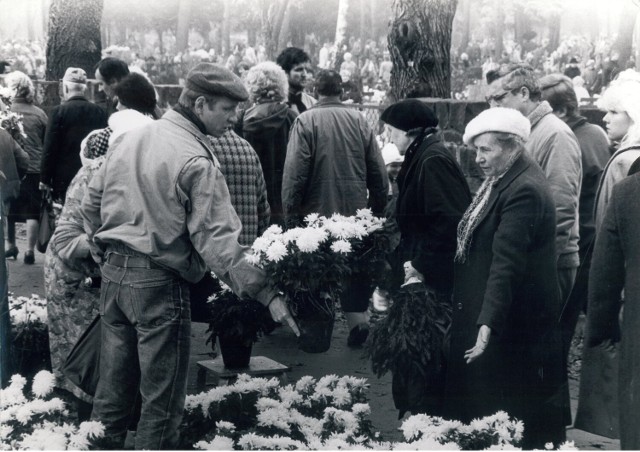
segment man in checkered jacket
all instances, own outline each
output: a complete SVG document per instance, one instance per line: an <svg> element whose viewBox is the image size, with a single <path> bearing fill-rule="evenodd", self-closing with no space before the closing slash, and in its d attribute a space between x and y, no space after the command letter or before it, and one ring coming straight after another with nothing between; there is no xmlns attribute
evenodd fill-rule
<svg viewBox="0 0 640 452"><path fill-rule="evenodd" d="M248 142L230 130L220 137L207 136L220 164L220 169L224 176L230 193L231 202L242 224L242 230L238 240L241 245L252 245L255 239L263 233L269 225L270 217L270 208L267 198L266 184L258 155Z"/></svg>

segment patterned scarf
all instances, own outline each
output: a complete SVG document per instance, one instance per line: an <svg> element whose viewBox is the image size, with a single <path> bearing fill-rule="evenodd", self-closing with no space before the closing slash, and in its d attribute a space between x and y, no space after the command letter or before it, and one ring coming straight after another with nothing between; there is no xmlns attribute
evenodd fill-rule
<svg viewBox="0 0 640 452"><path fill-rule="evenodd" d="M510 158L505 168L499 175L487 177L478 190L471 204L465 212L458 225L457 232L457 245L455 259L455 263L465 263L467 259L473 236L473 234L488 206L488 202L493 190L501 179L509 170L522 153L522 149L515 152Z"/></svg>

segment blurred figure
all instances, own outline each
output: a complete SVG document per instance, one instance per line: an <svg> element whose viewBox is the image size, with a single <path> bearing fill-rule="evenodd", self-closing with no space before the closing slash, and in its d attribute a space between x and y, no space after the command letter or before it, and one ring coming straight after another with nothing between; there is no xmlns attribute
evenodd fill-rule
<svg viewBox="0 0 640 452"><path fill-rule="evenodd" d="M352 77L357 78L359 74L357 64L353 60L353 55L349 52L345 52L343 56L344 60L340 66L340 73L342 74L343 71L348 71Z"/></svg>
<svg viewBox="0 0 640 452"><path fill-rule="evenodd" d="M611 348L614 343L619 350L619 374L616 383L617 393L611 394L618 399L619 409L620 446L622 450L640 450L640 379L640 363L637 358L640 350L640 335L636 334L640 326L640 281L639 275L640 248L640 174L627 178L616 185L613 189L596 242L590 276L589 299L585 343L587 347Z"/></svg>
<svg viewBox="0 0 640 452"><path fill-rule="evenodd" d="M581 75L581 73L580 68L579 68L577 59L574 57L572 57L566 67L564 71L564 75L571 79Z"/></svg>
<svg viewBox="0 0 640 452"><path fill-rule="evenodd" d="M24 255L24 263L30 265L35 263L35 256L34 251L38 233L38 223L40 211L41 195L39 190L40 172L40 164L45 133L48 119L45 113L39 108L34 105L35 90L30 78L25 73L15 71L7 75L6 82L12 93L11 111L20 114L22 118L25 136L22 141L22 145L29 157L29 165L21 182L19 196L11 202L8 218L7 229L7 241L9 246L4 256L17 258L18 252L15 242L15 222L26 222L27 236L27 250Z"/></svg>
<svg viewBox="0 0 640 452"><path fill-rule="evenodd" d="M584 80L584 84L585 88L589 91L590 97L594 94L593 87L595 83L597 75L597 72L595 68L595 60L591 59L587 61L585 69L582 74Z"/></svg>
<svg viewBox="0 0 640 452"><path fill-rule="evenodd" d="M287 74L289 88L287 104L291 108L298 114L302 113L314 105L317 101L315 98L304 92L305 88L313 82L313 75L310 57L301 49L294 47L286 47L278 56L276 62Z"/></svg>
<svg viewBox="0 0 640 452"><path fill-rule="evenodd" d="M524 423L522 449L543 448L548 441L557 446L564 441L563 405L555 399L566 373L562 357L557 320L562 305L558 295L555 244L555 208L548 181L538 165L527 154L524 143L529 137L530 123L521 113L509 108L493 108L482 112L467 125L463 140L477 149L476 161L483 171L486 178L458 225L453 306L445 398L445 417L466 422L503 410Z"/></svg>
<svg viewBox="0 0 640 452"><path fill-rule="evenodd" d="M141 74L132 73L122 78L113 88L113 96L118 98L117 110L109 119L108 127L94 132L83 141L83 165L71 182L60 217L46 253L44 270L45 276L45 294L48 301L47 308L52 369L56 379L56 386L74 395L80 421L88 420L91 413L92 397L71 383L60 371L67 356L79 338L99 313L99 304L101 273L99 265L92 259L89 240L83 226L81 203L90 181L105 161L109 145L124 133L151 123L156 102L154 88Z"/></svg>
<svg viewBox="0 0 640 452"><path fill-rule="evenodd" d="M576 97L581 105L584 104L584 99L589 99L590 95L588 91L585 87L585 83L584 79L580 76L575 76L572 80L573 87Z"/></svg>
<svg viewBox="0 0 640 452"><path fill-rule="evenodd" d="M359 88L357 83L352 79L352 75L349 71L345 69L340 71L340 75L343 81L341 86L343 92L341 96L341 100L345 103L351 103L362 104L362 94Z"/></svg>
<svg viewBox="0 0 640 452"><path fill-rule="evenodd" d="M330 65L330 48L331 44L327 42L326 41L321 49L320 48L319 55L319 60L318 67L321 69L329 69Z"/></svg>
<svg viewBox="0 0 640 452"><path fill-rule="evenodd" d="M257 154L260 161L266 185L268 200L271 210L271 224L278 224L284 227L284 220L281 194L283 173L289 137L293 122L297 116L296 112L285 103L288 97L288 84L287 77L283 69L273 62L264 62L255 66L248 71L244 80L249 94L249 100L252 105L244 114L238 123L238 131L251 145Z"/></svg>
<svg viewBox="0 0 640 452"><path fill-rule="evenodd" d="M62 81L63 95L65 102L52 110L50 114L45 137L40 170L40 182L39 186L41 190L51 190L53 199L62 202L65 198L67 187L82 165L79 156L81 142L91 131L107 127L107 115L104 109L88 101L85 95L87 78L84 70L79 68L67 68Z"/></svg>

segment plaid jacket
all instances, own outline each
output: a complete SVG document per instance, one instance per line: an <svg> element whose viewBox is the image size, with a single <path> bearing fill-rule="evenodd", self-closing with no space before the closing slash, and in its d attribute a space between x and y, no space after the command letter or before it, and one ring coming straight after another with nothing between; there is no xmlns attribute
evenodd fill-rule
<svg viewBox="0 0 640 452"><path fill-rule="evenodd" d="M263 233L269 225L270 217L270 209L267 199L266 186L261 165L257 154L248 142L232 131L228 131L220 138L207 135L220 165L220 169L225 178L230 194L231 202L242 223L242 230L239 239L241 245L251 245L257 237Z"/></svg>

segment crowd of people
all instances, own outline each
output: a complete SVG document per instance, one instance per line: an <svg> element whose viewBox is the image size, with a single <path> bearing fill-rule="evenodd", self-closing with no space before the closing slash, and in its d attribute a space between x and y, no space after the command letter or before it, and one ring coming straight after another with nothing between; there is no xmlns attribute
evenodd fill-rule
<svg viewBox="0 0 640 452"><path fill-rule="evenodd" d="M621 72L600 97L597 105L606 111L606 132L581 117L573 79L559 72L541 78L529 64L502 65L487 72L489 107L467 124L463 139L474 150L485 181L473 195L458 162L444 145L437 114L418 99L403 99L385 108L380 117L389 139L382 151L375 131L345 97L345 79L361 69L346 52L339 72L320 53L319 68L304 50L289 46L273 61L256 62L240 74L241 59L233 67L201 61L188 72L177 105L161 114L152 82L115 57L102 58L93 73L108 100L103 107L86 100L87 73L80 68L68 68L61 82L62 103L46 115L33 104L33 85L27 75L15 71L5 79L12 94L8 108L23 115L25 137L15 139L0 129L3 199L9 210L9 224L26 220L29 246L23 263L32 264L41 192L50 194L63 207L44 259L52 364L59 389L75 397L79 419L93 418L105 424L108 448L122 449L128 429L134 428L136 449L165 449L175 447L186 395L191 335L190 287L212 271L240 297L252 298L267 306L274 320L300 333L283 297L268 285L264 271L245 260L251 243L272 224L294 229L309 213L353 215L364 206L388 221L387 276L375 296L391 303L407 285L418 284L430 303L440 306L443 349L417 351L444 361L435 385L394 374L394 398L399 412L425 413L468 422L502 409L525 424L522 446L527 449L562 443L571 420L567 374L568 353L580 312L587 313L585 374L612 364L609 355L620 340L620 379L600 385L620 392L619 411L608 413L618 419L622 449L640 449L636 335L638 286L634 273L640 256L637 234L640 212L634 201L640 182L640 75L631 69ZM99 379L94 396L72 385L60 371L65 355L99 312L102 324ZM349 327L347 346L360 347L368 340L370 294L357 289L359 281L349 280L340 301ZM576 427L597 431L588 410L601 410L596 390L582 394ZM8 234L5 256L17 259L15 237ZM617 320L623 298L625 307L623 324Z"/></svg>

